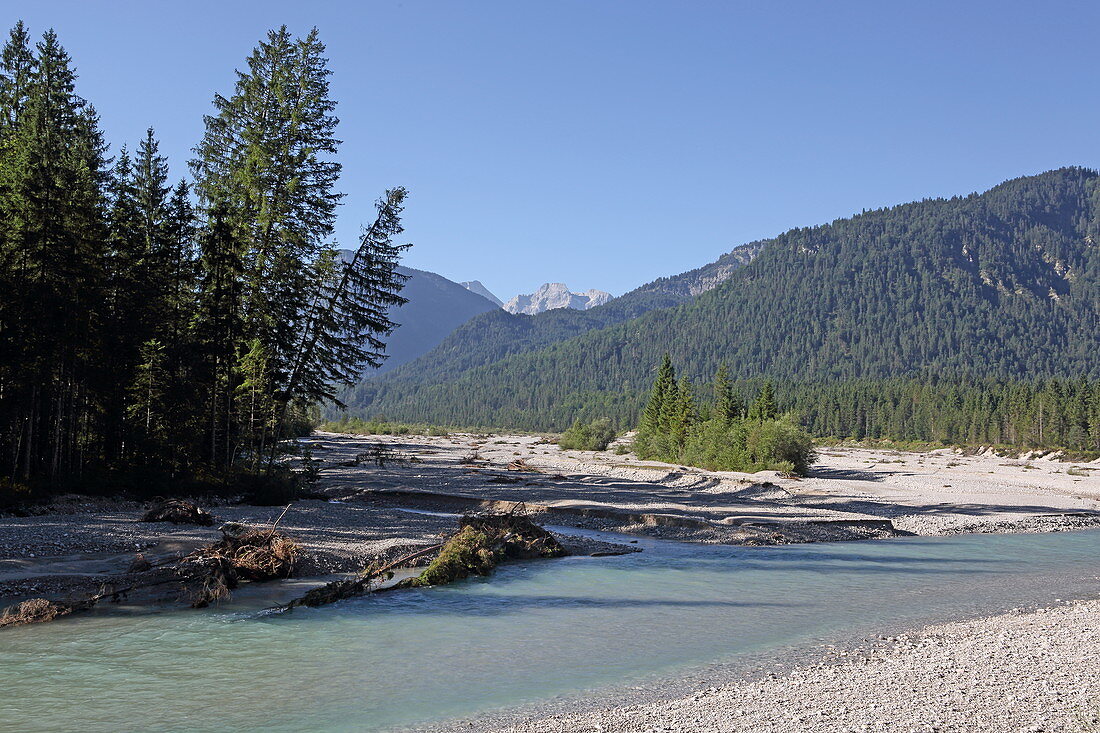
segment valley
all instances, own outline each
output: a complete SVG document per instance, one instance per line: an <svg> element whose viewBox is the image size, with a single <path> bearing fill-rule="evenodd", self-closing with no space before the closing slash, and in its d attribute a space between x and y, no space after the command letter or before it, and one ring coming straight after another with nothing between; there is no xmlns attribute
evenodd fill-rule
<svg viewBox="0 0 1100 733"><path fill-rule="evenodd" d="M23 2L0 57L0 731L646 733L1100 733L1100 185L1092 94L1100 8L913 4L731 3L160 3L138 12L104 13L95 3Z"/></svg>

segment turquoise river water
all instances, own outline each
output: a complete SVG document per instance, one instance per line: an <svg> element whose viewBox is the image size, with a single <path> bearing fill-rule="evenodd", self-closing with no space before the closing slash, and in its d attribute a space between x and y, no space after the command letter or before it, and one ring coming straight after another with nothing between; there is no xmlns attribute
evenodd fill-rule
<svg viewBox="0 0 1100 733"><path fill-rule="evenodd" d="M0 730L158 731L370 731L430 722L665 676L837 638L1069 598L1095 597L1100 588L1100 530L1046 534L962 536L751 548L690 545L641 539L642 554L534 562L501 568L494 576L436 589L399 591L276 616L258 614L261 598L243 599L221 609L107 613L0 632Z"/></svg>

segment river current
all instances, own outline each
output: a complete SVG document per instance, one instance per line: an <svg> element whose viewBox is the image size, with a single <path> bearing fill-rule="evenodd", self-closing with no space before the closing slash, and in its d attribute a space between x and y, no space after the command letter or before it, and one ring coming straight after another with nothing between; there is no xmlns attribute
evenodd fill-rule
<svg viewBox="0 0 1100 733"><path fill-rule="evenodd" d="M283 615L262 614L263 599L246 594L228 606L205 610L115 611L0 632L0 729L15 731L62 730L101 731L371 731L443 720L597 689L689 673L700 668L854 635L1080 597L1095 597L1100 590L1100 530L1046 534L982 535L764 547L704 546L640 539L643 552L625 556L541 561L501 567L494 576L440 588L385 593Z"/></svg>

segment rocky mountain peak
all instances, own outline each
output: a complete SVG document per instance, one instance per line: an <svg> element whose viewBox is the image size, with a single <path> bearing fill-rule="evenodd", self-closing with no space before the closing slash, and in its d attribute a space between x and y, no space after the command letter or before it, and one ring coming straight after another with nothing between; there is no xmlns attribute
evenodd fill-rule
<svg viewBox="0 0 1100 733"><path fill-rule="evenodd" d="M503 302L489 290L477 279L472 281L465 281L458 283L463 287L472 292L482 296L491 302L498 306L503 306Z"/></svg>
<svg viewBox="0 0 1100 733"><path fill-rule="evenodd" d="M564 308L584 310L607 303L612 297L609 293L594 289L579 293L571 292L564 283L545 283L532 294L524 294L516 295L503 306L505 310L511 313L533 315L549 310Z"/></svg>

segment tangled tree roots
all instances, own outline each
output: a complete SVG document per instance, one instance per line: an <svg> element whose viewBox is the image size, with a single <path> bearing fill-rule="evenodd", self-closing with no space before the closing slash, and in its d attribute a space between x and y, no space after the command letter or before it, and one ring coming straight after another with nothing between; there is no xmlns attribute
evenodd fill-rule
<svg viewBox="0 0 1100 733"><path fill-rule="evenodd" d="M82 609L75 605L52 601L42 598L35 598L23 601L0 611L0 628L35 623L50 621Z"/></svg>
<svg viewBox="0 0 1100 733"><path fill-rule="evenodd" d="M195 505L181 500L165 500L157 504L148 510L142 518L142 522L171 522L177 524L190 524L202 526L212 526L215 520L211 514Z"/></svg>
<svg viewBox="0 0 1100 733"><path fill-rule="evenodd" d="M202 584L192 603L193 608L204 607L229 595L229 591L237 587L240 581L263 581L289 577L295 568L299 555L300 548L297 542L275 531L255 528L245 528L234 534L226 534L221 541L195 551L187 558L188 564L197 570L196 574Z"/></svg>

